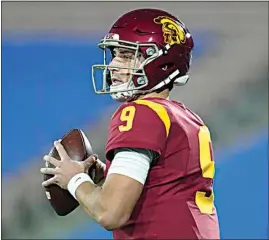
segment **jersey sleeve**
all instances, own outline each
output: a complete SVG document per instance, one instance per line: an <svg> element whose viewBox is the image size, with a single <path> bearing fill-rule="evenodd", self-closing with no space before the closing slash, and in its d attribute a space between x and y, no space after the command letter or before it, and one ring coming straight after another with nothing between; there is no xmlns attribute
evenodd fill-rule
<svg viewBox="0 0 269 240"><path fill-rule="evenodd" d="M113 159L115 150L121 148L134 148L147 149L155 152L160 155L163 151L165 147L167 138L169 133L171 124L169 116L164 106L158 103L147 100L138 100L133 102L124 104L120 106L113 116L110 122L109 130L108 139L106 147L106 156L109 161Z"/></svg>

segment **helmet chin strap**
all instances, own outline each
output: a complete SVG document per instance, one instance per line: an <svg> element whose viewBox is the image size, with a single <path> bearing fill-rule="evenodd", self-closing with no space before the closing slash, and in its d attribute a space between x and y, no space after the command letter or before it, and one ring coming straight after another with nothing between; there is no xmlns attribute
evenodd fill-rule
<svg viewBox="0 0 269 240"><path fill-rule="evenodd" d="M115 92L110 94L113 99L119 101L123 102L125 101L129 101L133 100L137 98L141 95L156 91L157 90L161 88L165 85L168 85L173 79L175 87L176 86L182 86L186 84L189 78L189 75L186 75L179 77L176 76L179 74L179 70L176 70L165 79L154 87L152 89L144 91L142 90L134 90L130 89L129 91L130 83L128 82L113 86L112 84L109 89Z"/></svg>
<svg viewBox="0 0 269 240"><path fill-rule="evenodd" d="M129 101L133 99L135 95L135 90L128 90L129 84L129 82L127 82L115 86L111 85L110 88L111 92L112 91L114 92L110 94L113 99L119 101L123 102L125 101Z"/></svg>

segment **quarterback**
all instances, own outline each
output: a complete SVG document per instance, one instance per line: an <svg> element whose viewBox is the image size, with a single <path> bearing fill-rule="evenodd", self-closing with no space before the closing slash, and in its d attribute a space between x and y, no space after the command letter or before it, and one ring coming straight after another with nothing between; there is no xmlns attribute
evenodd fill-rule
<svg viewBox="0 0 269 240"><path fill-rule="evenodd" d="M213 150L209 130L200 117L189 109L182 103L169 99L169 93L174 87L186 84L188 80L194 42L191 34L183 22L174 16L164 11L155 9L138 9L127 13L120 17L114 24L98 45L104 54L104 63L92 66L92 77L94 90L98 94L110 94L112 98L122 103L111 118L106 146L106 163L104 164L94 156L86 160L87 164L70 159L60 143L56 140L55 145L62 160L60 162L49 156L44 156L45 160L57 167L53 169L41 169L41 173L54 174L53 178L43 182L44 187L54 183L69 190L88 214L107 230L112 230L115 239L220 239L218 218L214 202L213 180L215 171ZM90 163L96 163L96 171L94 176L86 174L86 167ZM98 75L99 70L102 74Z"/></svg>

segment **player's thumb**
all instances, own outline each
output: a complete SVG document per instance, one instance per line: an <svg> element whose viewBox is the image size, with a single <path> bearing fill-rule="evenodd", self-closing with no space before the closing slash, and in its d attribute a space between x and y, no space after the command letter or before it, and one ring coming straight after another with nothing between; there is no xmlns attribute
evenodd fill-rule
<svg viewBox="0 0 269 240"><path fill-rule="evenodd" d="M98 155L94 154L88 157L88 158L83 161L85 172L88 172L91 167L94 167L97 161L98 157Z"/></svg>

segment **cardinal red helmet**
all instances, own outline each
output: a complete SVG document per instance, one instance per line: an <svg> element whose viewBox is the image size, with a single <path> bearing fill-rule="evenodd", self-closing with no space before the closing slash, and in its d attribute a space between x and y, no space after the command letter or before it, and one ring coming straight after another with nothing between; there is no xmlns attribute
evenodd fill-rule
<svg viewBox="0 0 269 240"><path fill-rule="evenodd" d="M170 89L172 85L185 85L189 78L188 74L191 62L192 52L194 46L193 39L189 31L186 27L184 23L174 16L164 11L155 9L139 9L127 13L120 17L112 26L110 30L100 42L98 45L104 52L104 64L92 65L92 77L95 93L110 93L114 99L127 101L134 98L139 95L159 90L169 86ZM128 68L131 72L129 81L122 88L112 89L107 59L107 49L111 50L116 47L127 48L135 51L135 56L142 54L145 60L138 68L134 63L133 67ZM101 79L96 78L95 70L99 69L103 71ZM101 89L97 89L97 81L102 81L102 85ZM121 68L116 65L115 68Z"/></svg>

